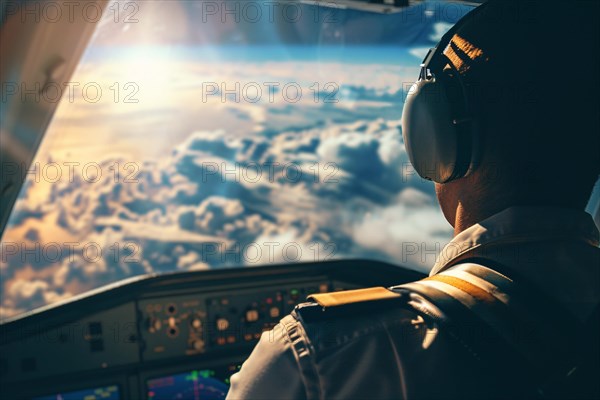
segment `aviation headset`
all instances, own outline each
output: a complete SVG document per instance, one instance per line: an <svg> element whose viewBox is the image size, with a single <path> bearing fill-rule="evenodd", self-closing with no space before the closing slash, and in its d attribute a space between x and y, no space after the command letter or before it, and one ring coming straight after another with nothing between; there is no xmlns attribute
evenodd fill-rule
<svg viewBox="0 0 600 400"><path fill-rule="evenodd" d="M475 169L480 150L480 146L477 134L477 121L473 113L474 106L469 99L467 88L458 71L444 54L445 47L454 45L451 40L457 30L478 15L488 3L485 3L469 13L444 35L436 47L430 49L421 65L421 69L418 80L410 89L404 106L402 121L402 129L405 146L410 160L416 171L421 177L440 183L446 183L467 176Z"/></svg>

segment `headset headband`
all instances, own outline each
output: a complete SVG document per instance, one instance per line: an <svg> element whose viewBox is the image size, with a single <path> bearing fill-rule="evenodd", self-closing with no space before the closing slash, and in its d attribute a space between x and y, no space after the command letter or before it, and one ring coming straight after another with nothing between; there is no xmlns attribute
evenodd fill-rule
<svg viewBox="0 0 600 400"><path fill-rule="evenodd" d="M449 61L447 57L443 54L444 49L446 48L457 31L466 23L470 21L482 11L489 3L489 1L472 10L462 18L444 34L436 46L432 48L430 48L420 66L421 70L419 75L419 79L428 79L431 75L431 71L440 71ZM453 67L452 63L449 64Z"/></svg>

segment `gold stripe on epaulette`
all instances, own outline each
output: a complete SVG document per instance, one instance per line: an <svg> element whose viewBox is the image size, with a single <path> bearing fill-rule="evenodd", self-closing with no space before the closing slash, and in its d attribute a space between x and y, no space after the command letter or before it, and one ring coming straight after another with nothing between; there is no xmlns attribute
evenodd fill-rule
<svg viewBox="0 0 600 400"><path fill-rule="evenodd" d="M465 292L470 295L474 298L481 302L491 304L498 302L494 296L478 286L477 286L472 283L456 277L442 274L437 274L424 279L422 281L438 281L447 284Z"/></svg>
<svg viewBox="0 0 600 400"><path fill-rule="evenodd" d="M382 287L375 287L363 289L351 290L336 292L324 293L309 295L307 300L316 302L323 307L333 307L350 304L362 302L374 301L397 298L401 296L401 295Z"/></svg>

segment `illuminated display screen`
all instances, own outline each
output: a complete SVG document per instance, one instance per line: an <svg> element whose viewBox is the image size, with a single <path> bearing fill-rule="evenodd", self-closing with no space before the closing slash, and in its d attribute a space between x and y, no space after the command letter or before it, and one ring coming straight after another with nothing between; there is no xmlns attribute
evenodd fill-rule
<svg viewBox="0 0 600 400"><path fill-rule="evenodd" d="M119 388L115 385L111 386L74 391L66 393L58 393L53 395L38 397L33 400L120 400Z"/></svg>
<svg viewBox="0 0 600 400"><path fill-rule="evenodd" d="M153 400L215 400L224 399L229 389L229 377L239 369L239 365L231 365L226 367L217 369L194 370L183 373L177 374L151 379L147 381L148 395L148 399Z"/></svg>

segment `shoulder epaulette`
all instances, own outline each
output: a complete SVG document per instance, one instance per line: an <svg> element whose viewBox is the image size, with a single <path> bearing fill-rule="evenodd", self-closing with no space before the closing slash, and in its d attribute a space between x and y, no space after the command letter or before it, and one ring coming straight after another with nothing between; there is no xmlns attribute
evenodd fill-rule
<svg viewBox="0 0 600 400"><path fill-rule="evenodd" d="M403 295L382 287L374 287L370 288L326 293L312 294L307 297L307 303L303 303L297 306L295 310L305 321L317 320L323 318L332 318L349 315L354 315L375 310L380 308L384 311L388 307L382 307L381 302L387 302L401 299Z"/></svg>
<svg viewBox="0 0 600 400"><path fill-rule="evenodd" d="M308 296L306 300L314 301L324 308L334 307L358 303L393 299L401 296L401 295L383 287L371 287L373 288L360 289L326 293L313 294Z"/></svg>

